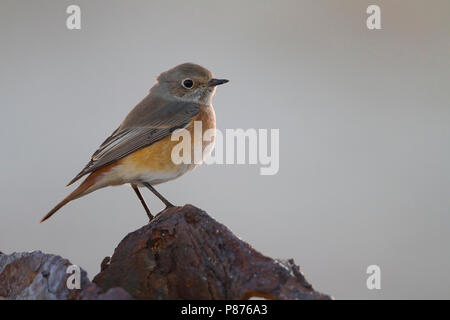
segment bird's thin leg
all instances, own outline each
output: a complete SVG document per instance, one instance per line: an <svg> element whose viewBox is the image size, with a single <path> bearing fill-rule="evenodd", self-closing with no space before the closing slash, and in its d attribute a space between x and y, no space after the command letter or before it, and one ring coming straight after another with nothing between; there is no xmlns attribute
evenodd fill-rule
<svg viewBox="0 0 450 320"><path fill-rule="evenodd" d="M172 204L166 199L148 183L143 183L144 185L145 186L151 191L165 204L167 208L170 207L174 207L174 205Z"/></svg>
<svg viewBox="0 0 450 320"><path fill-rule="evenodd" d="M146 204L144 199L141 194L138 188L135 184L131 184L131 185L137 196L141 202L145 210L150 221L155 217L151 214L150 210Z"/></svg>

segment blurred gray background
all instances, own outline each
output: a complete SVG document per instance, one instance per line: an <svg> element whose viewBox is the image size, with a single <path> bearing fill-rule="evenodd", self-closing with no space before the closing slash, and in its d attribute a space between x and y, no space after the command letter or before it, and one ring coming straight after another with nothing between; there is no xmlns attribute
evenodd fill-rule
<svg viewBox="0 0 450 320"><path fill-rule="evenodd" d="M4 252L39 250L64 256L87 270L91 278L98 272L101 259L110 254L123 236L147 223L144 211L129 185L103 189L70 204L43 225L38 220L71 190L64 186L87 162L95 149L117 126L132 107L148 92L157 74L179 63L192 61L209 68L216 76L231 79L230 83L219 88L214 101L218 128L280 128L280 170L276 176L261 176L256 165L206 165L177 180L159 186L159 191L176 204L191 203L203 209L266 255L282 258L293 257L316 288L339 299L356 298L450 298L449 212L450 204L450 1L316 1L34 1L0 0L0 97L2 150L0 154L0 250ZM66 29L66 7L71 4L81 5L83 29L72 31ZM371 31L366 28L366 9L369 4L379 4L382 11L382 30ZM365 269L372 264L380 265L382 274L381 290L367 290ZM144 195L155 212L162 209L162 204L144 189Z"/></svg>

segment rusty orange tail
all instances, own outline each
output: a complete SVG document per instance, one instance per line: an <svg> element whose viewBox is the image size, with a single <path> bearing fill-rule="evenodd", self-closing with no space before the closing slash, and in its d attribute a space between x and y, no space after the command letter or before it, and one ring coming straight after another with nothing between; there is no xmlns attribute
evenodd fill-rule
<svg viewBox="0 0 450 320"><path fill-rule="evenodd" d="M93 185L95 181L95 177L98 175L94 173L87 177L76 189L60 202L43 217L40 222L42 223L43 222L49 218L61 208L65 205L71 201L80 197L84 195L87 189Z"/></svg>

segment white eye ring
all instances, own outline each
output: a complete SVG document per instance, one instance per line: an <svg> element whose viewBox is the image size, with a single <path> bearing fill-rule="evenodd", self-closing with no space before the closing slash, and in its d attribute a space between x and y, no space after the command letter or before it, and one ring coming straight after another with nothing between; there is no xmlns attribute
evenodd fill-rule
<svg viewBox="0 0 450 320"><path fill-rule="evenodd" d="M188 78L184 79L181 83L184 88L188 89L192 89L194 85L194 81L192 79Z"/></svg>

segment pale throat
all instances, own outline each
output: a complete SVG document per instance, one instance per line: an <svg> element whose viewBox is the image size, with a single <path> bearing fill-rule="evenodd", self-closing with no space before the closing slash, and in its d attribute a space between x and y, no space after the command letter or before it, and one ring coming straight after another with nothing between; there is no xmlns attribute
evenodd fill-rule
<svg viewBox="0 0 450 320"><path fill-rule="evenodd" d="M214 95L215 91L215 88L205 87L203 88L199 88L191 92L186 93L182 96L174 95L175 96L181 101L186 102L192 102L194 103L207 105L211 106L212 104L212 99Z"/></svg>

